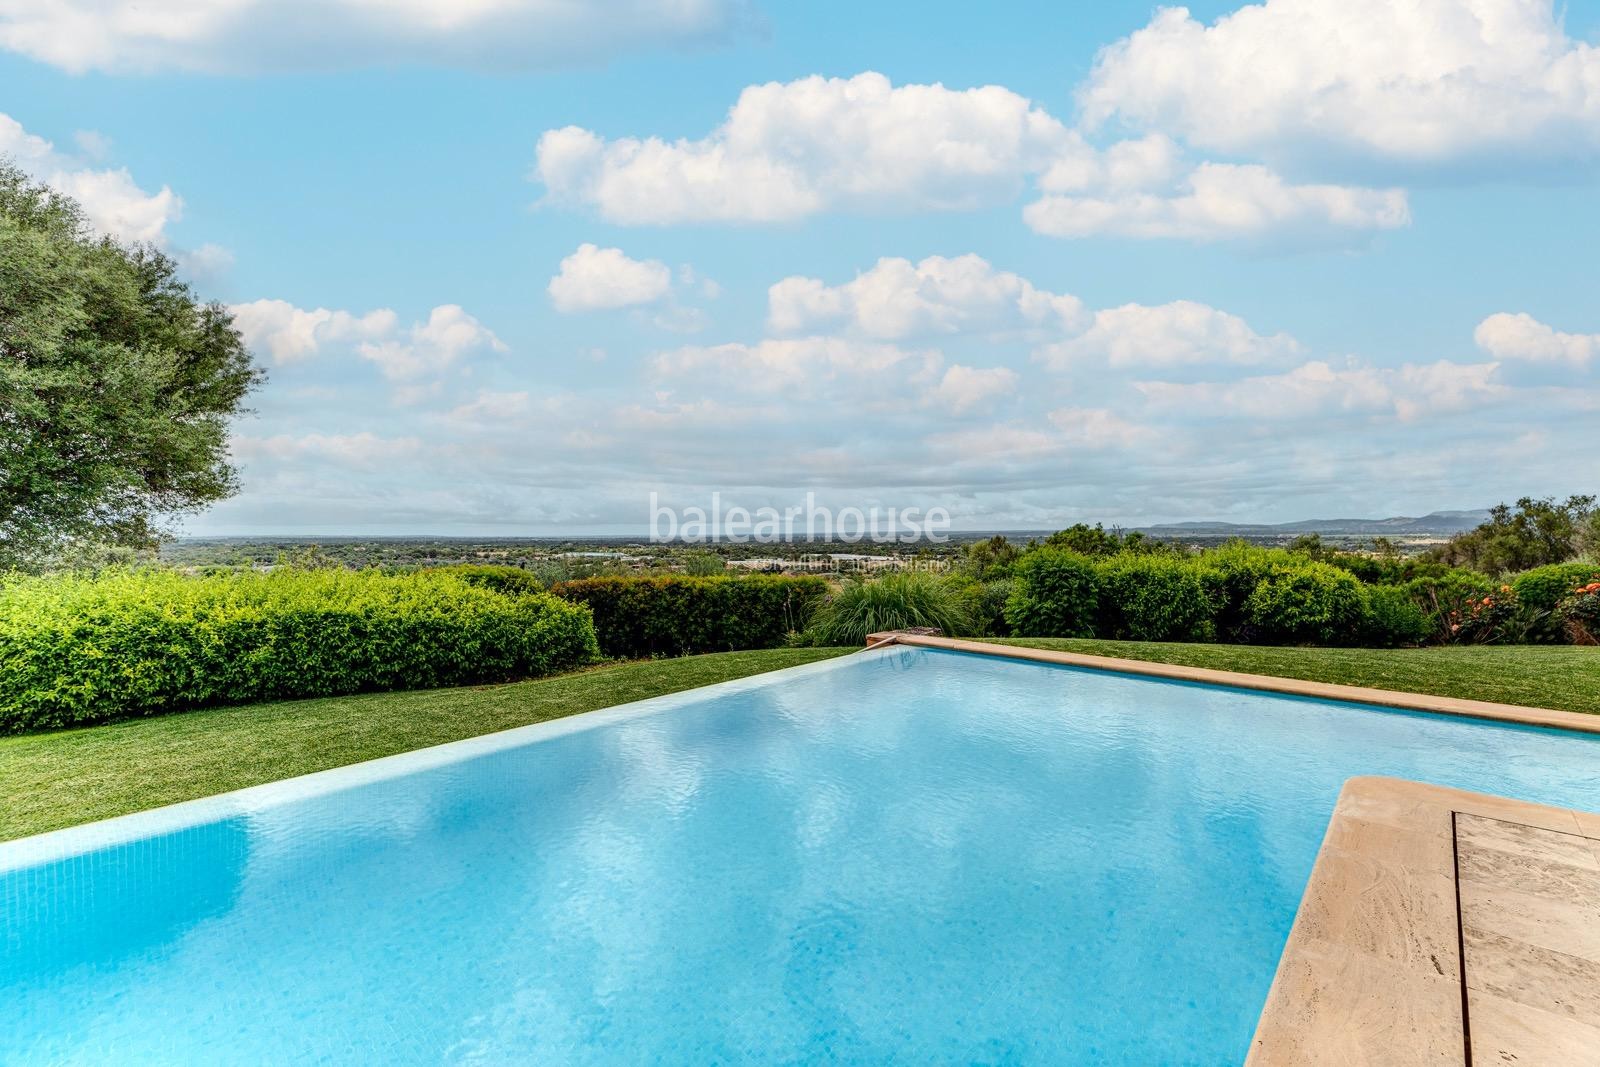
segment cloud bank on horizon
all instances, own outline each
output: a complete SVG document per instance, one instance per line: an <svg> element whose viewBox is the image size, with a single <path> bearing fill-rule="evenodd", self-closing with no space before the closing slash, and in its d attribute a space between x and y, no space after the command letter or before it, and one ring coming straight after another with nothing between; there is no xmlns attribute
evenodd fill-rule
<svg viewBox="0 0 1600 1067"><path fill-rule="evenodd" d="M1041 528L1085 518L1134 523L1198 517L1294 518L1317 512L1475 506L1502 495L1589 489L1600 477L1595 438L1600 321L1570 280L1584 256L1557 229L1501 225L1554 187L1593 193L1600 156L1600 54L1539 0L1266 0L1204 23L1182 8L1163 8L1117 38L1016 41L1029 85L1070 47L1087 75L1052 104L969 71L917 81L870 69L728 84L803 15L719 0L628 1L623 18L542 0L482 0L441 10L415 0L339 0L314 42L296 8L243 0L76 0L43 6L0 0L0 44L58 88L85 74L136 87L149 74L246 94L257 77L366 79L368 68L456 67L460 101L543 77L606 99L604 108L540 99L539 123L519 134L483 126L483 140L519 139L532 190L509 168L493 186L504 227L451 231L414 260L384 261L405 227L373 231L324 213L314 243L372 259L360 276L254 268L250 228L187 210L179 175L205 169L110 163L128 135L36 133L20 99L1 101L0 153L84 204L88 225L112 236L164 246L225 291L239 328L272 375L259 415L235 428L246 491L190 528L510 532L642 527L646 494L691 505L716 488L747 506L781 506L810 490L836 505L944 505L963 527ZM636 98L645 63L718 73L682 113ZM395 203L430 200L427 173L391 172ZM785 59L833 72L838 63L815 41ZM931 15L957 52L965 20ZM494 274L450 268L454 244ZM884 68L909 63L885 35ZM382 130L347 124L358 146Z"/></svg>

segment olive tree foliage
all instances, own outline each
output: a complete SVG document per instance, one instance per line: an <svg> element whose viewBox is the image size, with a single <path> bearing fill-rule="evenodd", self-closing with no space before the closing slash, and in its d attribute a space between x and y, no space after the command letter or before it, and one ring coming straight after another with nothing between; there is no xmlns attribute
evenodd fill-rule
<svg viewBox="0 0 1600 1067"><path fill-rule="evenodd" d="M87 542L144 548L159 540L161 518L192 511L235 492L237 475L227 459L227 422L262 379L223 305L200 303L176 274L175 261L152 247L127 247L90 231L76 202L30 180L19 170L0 159L0 568L32 566L68 544Z"/></svg>
<svg viewBox="0 0 1600 1067"><path fill-rule="evenodd" d="M1567 500L1520 498L1514 508L1502 503L1490 510L1490 519L1473 530L1456 536L1429 555L1452 566L1472 568L1493 575L1514 573L1595 554L1600 548L1600 513L1595 495L1571 495Z"/></svg>

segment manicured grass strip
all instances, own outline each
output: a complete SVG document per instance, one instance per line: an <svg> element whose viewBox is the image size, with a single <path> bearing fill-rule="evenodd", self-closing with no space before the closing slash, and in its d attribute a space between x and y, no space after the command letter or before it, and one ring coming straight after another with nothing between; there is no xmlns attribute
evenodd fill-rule
<svg viewBox="0 0 1600 1067"><path fill-rule="evenodd" d="M1106 641L1101 639L996 639L998 643L1307 680L1590 713L1600 713L1600 648L1563 646L1482 646L1394 649L1310 648Z"/></svg>
<svg viewBox="0 0 1600 1067"><path fill-rule="evenodd" d="M853 648L811 648L738 652L609 665L567 675L498 686L372 694L205 710L46 734L0 739L0 841L564 716L834 657Z"/></svg>

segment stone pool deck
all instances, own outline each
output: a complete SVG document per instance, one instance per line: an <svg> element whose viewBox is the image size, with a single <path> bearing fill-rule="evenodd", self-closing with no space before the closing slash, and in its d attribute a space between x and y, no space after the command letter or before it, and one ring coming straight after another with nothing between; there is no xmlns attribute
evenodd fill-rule
<svg viewBox="0 0 1600 1067"><path fill-rule="evenodd" d="M1255 1066L1298 1064L1475 1064L1566 1065L1600 1064L1600 816L1406 781L1376 777L1350 779L1341 793L1258 1026L1248 1063Z"/></svg>
<svg viewBox="0 0 1600 1067"><path fill-rule="evenodd" d="M1343 788L1282 956L1247 1059L1249 1066L1403 1064L1600 1066L1600 815L1396 779L1358 776ZM896 643L1598 733L1600 717L1565 712L898 633L870 636L869 646Z"/></svg>

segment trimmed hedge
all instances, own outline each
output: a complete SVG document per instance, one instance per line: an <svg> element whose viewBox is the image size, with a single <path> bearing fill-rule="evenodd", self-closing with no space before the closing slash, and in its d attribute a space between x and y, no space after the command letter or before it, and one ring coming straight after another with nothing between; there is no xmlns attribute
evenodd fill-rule
<svg viewBox="0 0 1600 1067"><path fill-rule="evenodd" d="M813 609L828 591L822 578L759 575L744 577L597 577L556 583L550 592L591 608L601 651L609 657L638 658L777 647L786 643L790 634L804 629Z"/></svg>
<svg viewBox="0 0 1600 1067"><path fill-rule="evenodd" d="M0 586L0 733L52 728L214 705L511 680L576 668L598 657L592 622L584 609L545 594L509 597L443 572L388 573L322 569L218 574L200 577L156 570L20 579Z"/></svg>

